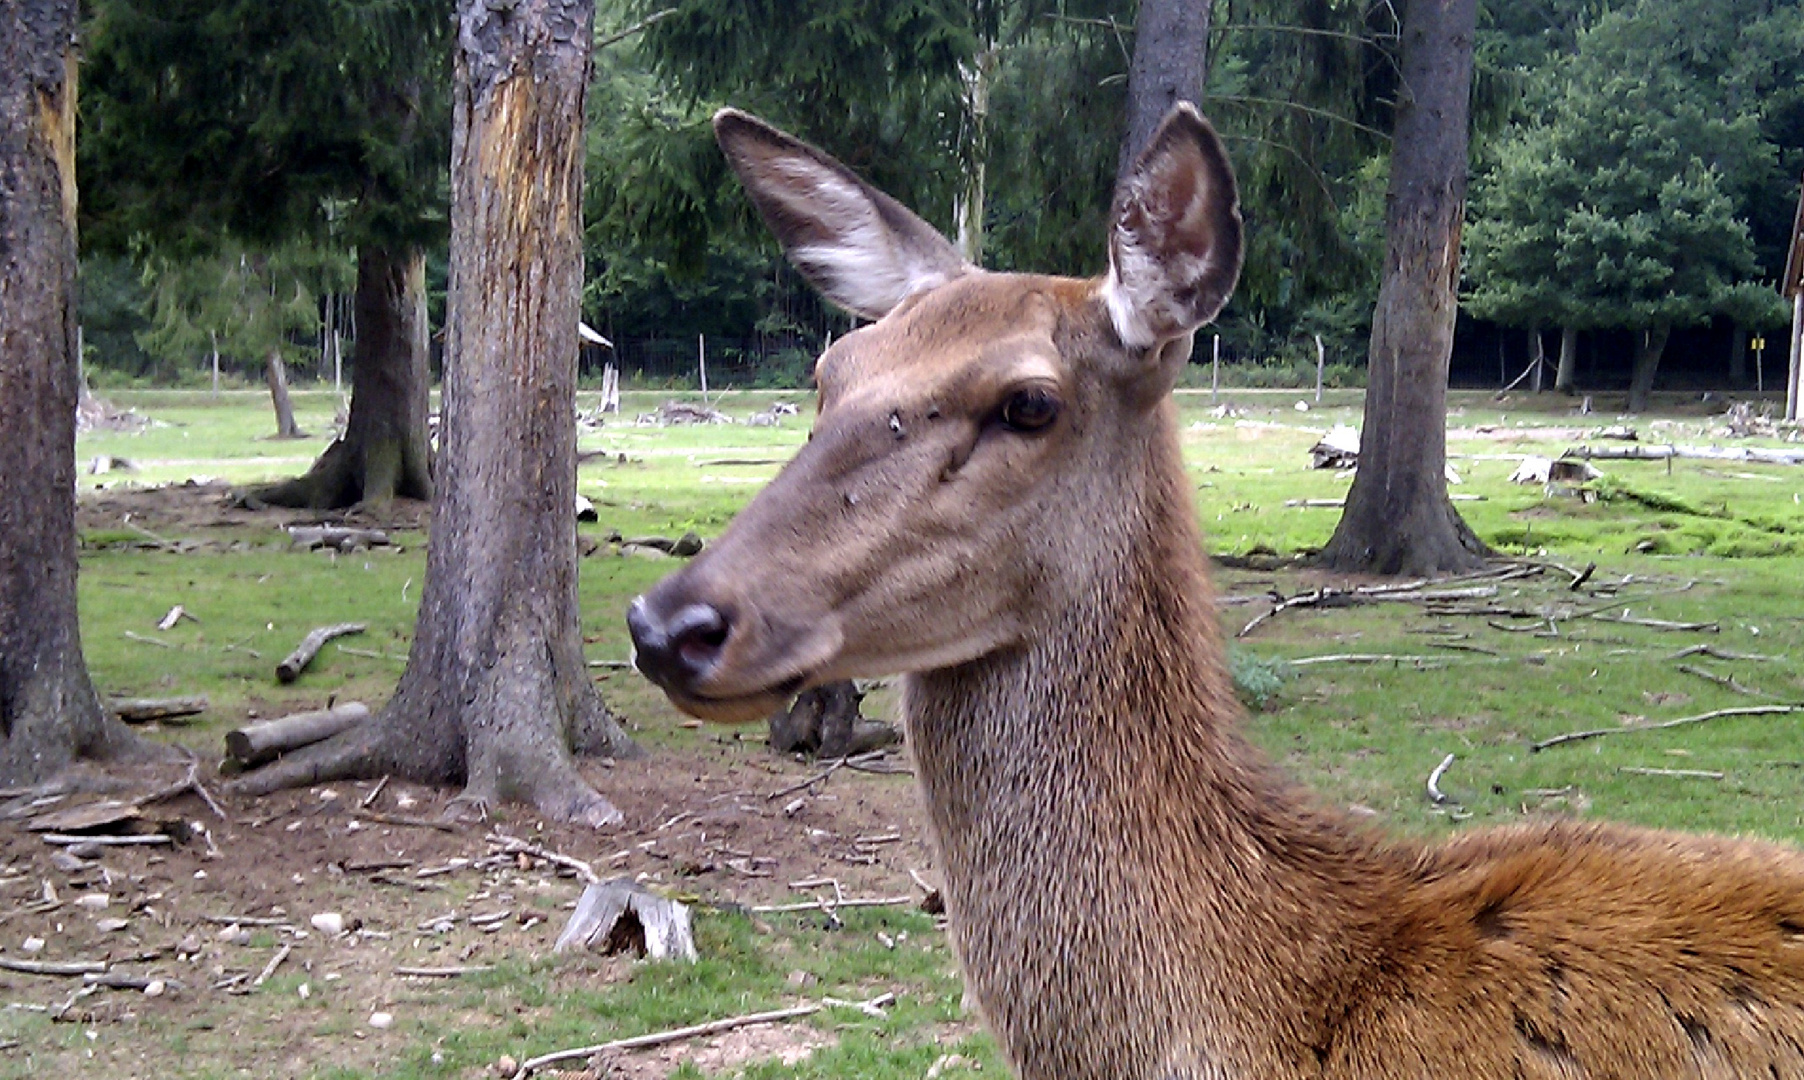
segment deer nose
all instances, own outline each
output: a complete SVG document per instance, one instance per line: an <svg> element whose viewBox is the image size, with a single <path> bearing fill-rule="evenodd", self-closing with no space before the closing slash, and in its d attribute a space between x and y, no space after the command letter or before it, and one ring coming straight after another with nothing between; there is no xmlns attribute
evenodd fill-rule
<svg viewBox="0 0 1804 1080"><path fill-rule="evenodd" d="M723 613L708 603L689 603L666 619L659 616L645 596L639 596L630 606L627 617L629 631L635 646L635 665L639 671L661 687L684 689L701 678L714 666L729 634L729 621Z"/></svg>

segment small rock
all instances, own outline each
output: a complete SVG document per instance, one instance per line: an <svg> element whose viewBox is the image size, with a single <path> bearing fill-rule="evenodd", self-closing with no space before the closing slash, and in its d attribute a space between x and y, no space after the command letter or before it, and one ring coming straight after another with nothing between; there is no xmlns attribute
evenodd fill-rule
<svg viewBox="0 0 1804 1080"><path fill-rule="evenodd" d="M148 997L161 997L166 991L167 988L165 980L160 979L152 979L143 989L143 994Z"/></svg>
<svg viewBox="0 0 1804 1080"><path fill-rule="evenodd" d="M73 901L76 906L92 910L103 910L110 904L110 897L104 893L88 893L77 898Z"/></svg>
<svg viewBox="0 0 1804 1080"><path fill-rule="evenodd" d="M334 912L323 912L312 915L309 922L315 929L329 936L337 936L345 930L345 920L341 914Z"/></svg>
<svg viewBox="0 0 1804 1080"><path fill-rule="evenodd" d="M190 933L177 944L176 950L178 954L194 955L200 950L200 940L197 935Z"/></svg>
<svg viewBox="0 0 1804 1080"><path fill-rule="evenodd" d="M368 1022L370 1027L380 1030L384 1030L392 1026L394 1020L393 1015L387 1012L378 1011L371 1014Z"/></svg>
<svg viewBox="0 0 1804 1080"><path fill-rule="evenodd" d="M90 868L88 861L72 855L67 851L59 849L52 852L50 856L52 865L61 872L74 874Z"/></svg>
<svg viewBox="0 0 1804 1080"><path fill-rule="evenodd" d="M251 940L252 936L249 931L237 924L231 924L220 931L217 936L219 940L228 944L241 945L247 945Z"/></svg>
<svg viewBox="0 0 1804 1080"><path fill-rule="evenodd" d="M681 557L690 557L699 553L703 547L703 541L697 533L690 531L685 533L670 547L670 554Z"/></svg>
<svg viewBox="0 0 1804 1080"><path fill-rule="evenodd" d="M97 858L101 853L101 845L91 841L85 841L68 846L66 850L68 854L78 859L89 860Z"/></svg>
<svg viewBox="0 0 1804 1080"><path fill-rule="evenodd" d="M96 929L103 933L113 933L129 927L129 920L121 918L107 918L96 921Z"/></svg>
<svg viewBox="0 0 1804 1080"><path fill-rule="evenodd" d="M35 954L42 951L45 947L46 943L44 939L35 936L31 937L27 937L22 944L22 951L28 954Z"/></svg>
<svg viewBox="0 0 1804 1080"><path fill-rule="evenodd" d="M298 996L303 1000L308 1000L311 995L311 988L309 983L301 983L297 989Z"/></svg>
<svg viewBox="0 0 1804 1080"><path fill-rule="evenodd" d="M503 1055L494 1062L494 1071L499 1077L510 1078L518 1072L518 1063L514 1058L508 1055Z"/></svg>
<svg viewBox="0 0 1804 1080"><path fill-rule="evenodd" d="M798 969L789 973L787 977L788 985L796 989L802 989L816 981L812 974L803 970Z"/></svg>

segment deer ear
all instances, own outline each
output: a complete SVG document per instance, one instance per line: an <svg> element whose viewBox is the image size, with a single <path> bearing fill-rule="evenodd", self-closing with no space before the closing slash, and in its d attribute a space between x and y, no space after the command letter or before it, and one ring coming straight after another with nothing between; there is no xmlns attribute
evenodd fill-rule
<svg viewBox="0 0 1804 1080"><path fill-rule="evenodd" d="M1147 349L1187 334L1214 318L1230 297L1242 265L1242 228L1235 177L1221 141L1210 125L1192 105L1181 102L1169 112L1116 190L1113 203L1109 272L1103 290L1114 328L1124 345Z"/></svg>
<svg viewBox="0 0 1804 1080"><path fill-rule="evenodd" d="M835 158L740 111L724 108L712 119L717 141L792 264L832 302L868 320L881 317L907 297L928 290L973 270L941 234L889 196L866 183Z"/></svg>

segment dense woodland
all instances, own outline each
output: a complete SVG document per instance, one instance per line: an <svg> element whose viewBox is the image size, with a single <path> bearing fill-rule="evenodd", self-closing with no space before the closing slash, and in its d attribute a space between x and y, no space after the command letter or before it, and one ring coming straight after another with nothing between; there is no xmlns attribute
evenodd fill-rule
<svg viewBox="0 0 1804 1080"><path fill-rule="evenodd" d="M723 103L763 114L825 147L913 205L989 267L1093 273L1118 156L1137 4L1120 0L600 0L588 111L584 317L618 344L617 360L654 378L690 367L697 333L711 338L710 361L741 384L797 385L824 338L848 325L798 280L760 232L713 146L706 120ZM86 359L95 378L196 383L214 367L258 379L271 353L330 381L360 320L352 304L360 251L422 256L432 329L443 325L450 116L449 5L415 0L310 0L276 7L231 0L92 0L86 9L80 138ZM1471 190L1453 378L1472 385L1516 376L1538 344L1573 389L1622 389L1636 369L1655 385L1742 386L1756 381L1750 333L1783 328L1787 311L1776 294L1804 155L1804 5L1783 0L1539 0L1480 4L1473 97ZM1246 275L1219 329L1244 381L1282 380L1314 365L1317 334L1339 378L1361 382L1382 260L1384 195L1400 76L1397 15L1391 5L1315 0L1222 0L1212 8L1204 107L1224 133L1241 175L1249 242ZM1783 351L1765 356L1768 384L1783 367Z"/></svg>

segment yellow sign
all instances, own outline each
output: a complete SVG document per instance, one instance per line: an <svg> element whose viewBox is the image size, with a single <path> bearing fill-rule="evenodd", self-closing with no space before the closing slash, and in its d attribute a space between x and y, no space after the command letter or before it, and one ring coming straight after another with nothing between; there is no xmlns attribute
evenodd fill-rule
<svg viewBox="0 0 1804 1080"><path fill-rule="evenodd" d="M1765 347L1766 343L1763 336L1756 336L1751 343L1751 347L1757 351L1763 351Z"/></svg>

